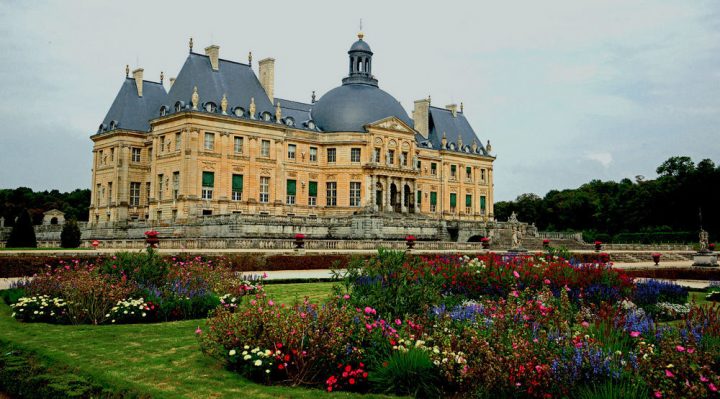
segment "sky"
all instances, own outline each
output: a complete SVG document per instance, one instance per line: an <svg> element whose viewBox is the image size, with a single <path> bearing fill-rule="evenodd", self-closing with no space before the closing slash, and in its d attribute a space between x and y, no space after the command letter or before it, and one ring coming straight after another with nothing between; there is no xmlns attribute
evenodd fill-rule
<svg viewBox="0 0 720 399"><path fill-rule="evenodd" d="M494 154L495 200L511 200L523 193L543 194L552 189L574 188L593 179L612 180L656 177L655 168L672 155L687 155L697 162L707 157L720 164L720 1L644 1L640 0L484 1L273 1L269 2L21 1L0 1L0 188L30 187L36 190L90 188L92 140L123 81L126 65L144 67L146 80L158 80L162 70L167 78L176 76L187 55L188 38L193 36L197 53L212 43L220 46L220 58L246 62L248 50L253 52L254 67L261 58L275 57L275 96L309 103L312 90L319 96L338 85L346 73L347 49L355 41L361 18L366 40L374 52L373 69L381 88L395 96L411 115L414 100L431 96L434 106L463 102L466 116L482 142L490 140Z"/></svg>

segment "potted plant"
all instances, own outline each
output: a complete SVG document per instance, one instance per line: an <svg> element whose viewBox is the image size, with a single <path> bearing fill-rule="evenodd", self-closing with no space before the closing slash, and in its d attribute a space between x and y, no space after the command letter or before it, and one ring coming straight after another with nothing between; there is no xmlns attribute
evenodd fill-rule
<svg viewBox="0 0 720 399"><path fill-rule="evenodd" d="M600 251L602 248L602 242L598 240L597 239L594 243L595 249L596 251Z"/></svg>
<svg viewBox="0 0 720 399"><path fill-rule="evenodd" d="M149 248L157 248L158 242L159 244L158 232L154 230L150 230L143 233L146 237L145 241Z"/></svg>
<svg viewBox="0 0 720 399"><path fill-rule="evenodd" d="M659 262L660 262L661 254L659 253L652 253L651 255L652 259L656 266L658 266Z"/></svg>
<svg viewBox="0 0 720 399"><path fill-rule="evenodd" d="M407 237L406 235L406 241L407 249L413 249L415 245L416 238L412 235L408 235Z"/></svg>
<svg viewBox="0 0 720 399"><path fill-rule="evenodd" d="M95 250L96 249L97 249L100 243L98 240L93 240L91 244Z"/></svg>
<svg viewBox="0 0 720 399"><path fill-rule="evenodd" d="M481 242L483 249L489 249L490 241L491 240L487 237L482 237L481 240Z"/></svg>
<svg viewBox="0 0 720 399"><path fill-rule="evenodd" d="M305 242L304 244L305 235L300 233L297 233L294 238L295 238L295 243L294 241L295 249L304 249Z"/></svg>
<svg viewBox="0 0 720 399"><path fill-rule="evenodd" d="M708 245L708 249L711 251L715 251L716 244L715 243L711 243L709 244Z"/></svg>
<svg viewBox="0 0 720 399"><path fill-rule="evenodd" d="M548 239L543 239L543 240L542 244L545 249L549 248L550 244L550 240Z"/></svg>

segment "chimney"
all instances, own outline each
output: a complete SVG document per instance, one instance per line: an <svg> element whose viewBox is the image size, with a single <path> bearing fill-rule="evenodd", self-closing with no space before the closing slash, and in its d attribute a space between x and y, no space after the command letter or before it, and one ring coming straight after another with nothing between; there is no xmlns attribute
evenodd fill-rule
<svg viewBox="0 0 720 399"><path fill-rule="evenodd" d="M143 96L143 75L144 69L140 68L138 68L131 73L133 73L133 77L135 80L138 94L139 98Z"/></svg>
<svg viewBox="0 0 720 399"><path fill-rule="evenodd" d="M272 104L274 101L274 69L275 59L271 58L266 58L259 61L259 79L261 84L269 98Z"/></svg>
<svg viewBox="0 0 720 399"><path fill-rule="evenodd" d="M219 70L219 46L215 45L212 45L205 48L205 54L209 57L211 64L212 68L215 72Z"/></svg>
<svg viewBox="0 0 720 399"><path fill-rule="evenodd" d="M457 116L457 104L450 104L445 106L446 109L451 111L454 118L455 117Z"/></svg>
<svg viewBox="0 0 720 399"><path fill-rule="evenodd" d="M413 118L414 124L414 128L424 137L422 138L428 139L429 135L429 113L430 99L422 99L414 102Z"/></svg>
<svg viewBox="0 0 720 399"><path fill-rule="evenodd" d="M175 77L171 77L169 80L170 84L170 88L172 88L173 84L174 84L176 79Z"/></svg>

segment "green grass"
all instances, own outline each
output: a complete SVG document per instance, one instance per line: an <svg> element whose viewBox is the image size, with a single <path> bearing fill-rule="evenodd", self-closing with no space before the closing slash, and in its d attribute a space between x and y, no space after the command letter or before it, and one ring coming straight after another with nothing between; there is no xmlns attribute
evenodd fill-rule
<svg viewBox="0 0 720 399"><path fill-rule="evenodd" d="M4 302L0 306L0 341L16 345L59 363L77 367L78 371L99 381L117 381L122 385L146 392L154 398L315 398L327 394L319 390L255 384L226 369L215 359L201 354L194 332L197 327L204 327L204 319L154 324L99 326L82 325L78 326L66 326L37 323L21 323L11 318L11 310ZM332 287L331 282L302 284L273 285L267 287L268 295L277 302L289 303L306 295L317 301L327 297ZM371 398L380 396L334 393L331 397L356 397Z"/></svg>

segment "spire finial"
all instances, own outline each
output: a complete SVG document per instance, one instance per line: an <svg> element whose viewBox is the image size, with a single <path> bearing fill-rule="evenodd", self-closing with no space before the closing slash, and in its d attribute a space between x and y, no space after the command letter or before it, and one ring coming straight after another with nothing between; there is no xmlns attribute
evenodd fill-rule
<svg viewBox="0 0 720 399"><path fill-rule="evenodd" d="M316 101L316 95L314 90L312 91L311 102L314 104Z"/></svg>
<svg viewBox="0 0 720 399"><path fill-rule="evenodd" d="M160 82L162 85L164 78L164 73L165 72L161 71L160 76Z"/></svg>
<svg viewBox="0 0 720 399"><path fill-rule="evenodd" d="M193 48L193 39L194 38L190 37L189 42L189 52L192 52Z"/></svg>
<svg viewBox="0 0 720 399"><path fill-rule="evenodd" d="M364 36L364 35L362 27L362 19L360 19L359 27L359 31L357 35L359 40L362 40Z"/></svg>
<svg viewBox="0 0 720 399"><path fill-rule="evenodd" d="M129 64L126 64L125 73L126 71L126 78L130 77L129 76L130 68L129 69Z"/></svg>
<svg viewBox="0 0 720 399"><path fill-rule="evenodd" d="M252 51L249 51L248 54L248 62L249 66L252 66Z"/></svg>
<svg viewBox="0 0 720 399"><path fill-rule="evenodd" d="M460 112L463 113L464 111L464 106L463 102L461 102L460 107Z"/></svg>

